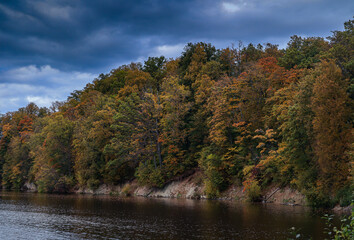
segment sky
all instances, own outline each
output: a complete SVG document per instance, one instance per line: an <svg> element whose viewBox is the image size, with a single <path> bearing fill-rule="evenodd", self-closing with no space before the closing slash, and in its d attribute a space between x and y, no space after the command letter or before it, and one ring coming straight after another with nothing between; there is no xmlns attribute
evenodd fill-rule
<svg viewBox="0 0 354 240"><path fill-rule="evenodd" d="M350 0L204 0L95 0L2 0L0 4L0 113L17 110L32 101L39 106L50 106L52 101L64 101L71 92L81 89L101 73L107 73L118 66L132 62L142 62L150 56L178 57L188 42L210 42L218 48L224 48L241 41L245 44L251 43L262 44L269 42L284 48L292 35L328 37L335 30L343 30L343 23L354 16L354 1Z"/></svg>

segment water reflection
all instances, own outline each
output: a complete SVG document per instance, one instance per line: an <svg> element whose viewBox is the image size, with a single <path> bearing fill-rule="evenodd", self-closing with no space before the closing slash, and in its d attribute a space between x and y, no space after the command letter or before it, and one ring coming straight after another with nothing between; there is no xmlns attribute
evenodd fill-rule
<svg viewBox="0 0 354 240"><path fill-rule="evenodd" d="M301 228L301 232L314 239L323 239L323 221L320 216L303 207L292 207L276 205L246 204L239 204L231 202L198 200L172 199L120 198L108 196L74 195L55 195L7 192L0 192L0 232L3 239L286 239L290 227Z"/></svg>

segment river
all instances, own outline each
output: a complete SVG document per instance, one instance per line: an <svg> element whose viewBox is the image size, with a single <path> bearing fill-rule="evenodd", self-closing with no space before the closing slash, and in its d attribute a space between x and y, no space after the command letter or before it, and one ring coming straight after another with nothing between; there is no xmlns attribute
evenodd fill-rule
<svg viewBox="0 0 354 240"><path fill-rule="evenodd" d="M37 194L33 193L0 192L0 239L7 239L156 239L261 239L287 239L290 227L300 229L301 234L307 238L318 239L323 239L324 221L319 213L315 213L308 208L297 206L293 207L273 204L243 204L225 201L190 200L186 199L153 199L136 197L128 198L121 198L110 196ZM338 216L336 220L338 224Z"/></svg>

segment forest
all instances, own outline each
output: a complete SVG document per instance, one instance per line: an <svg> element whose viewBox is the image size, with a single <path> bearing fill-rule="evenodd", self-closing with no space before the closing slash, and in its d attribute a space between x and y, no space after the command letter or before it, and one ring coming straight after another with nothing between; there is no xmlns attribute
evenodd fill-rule
<svg viewBox="0 0 354 240"><path fill-rule="evenodd" d="M0 115L0 180L3 189L21 190L25 182L35 183L39 192L67 192L78 186L94 189L103 184L118 184L135 179L142 185L159 188L192 170L202 171L206 194L210 198L216 198L232 184L240 185L253 201L259 200L262 189L272 184L288 186L301 192L307 197L309 204L315 207L329 207L335 204L349 205L353 198L354 184L353 180L354 148L353 139L354 55L354 20L345 21L343 31L333 31L329 38L292 36L284 50L270 43L262 44L234 45L224 49L217 49L207 42L188 43L179 57L172 59L162 57L150 57L143 63L133 63L119 67L99 76L80 90L73 91L66 101L53 103L51 107L39 107L32 103L13 112Z"/></svg>

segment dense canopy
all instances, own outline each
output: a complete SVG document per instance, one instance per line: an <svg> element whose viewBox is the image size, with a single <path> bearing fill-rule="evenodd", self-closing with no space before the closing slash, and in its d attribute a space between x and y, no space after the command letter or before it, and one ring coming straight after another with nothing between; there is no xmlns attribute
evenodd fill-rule
<svg viewBox="0 0 354 240"><path fill-rule="evenodd" d="M136 178L140 184L159 187L191 170L201 170L205 176L206 194L210 197L216 197L231 184L243 185L251 200L257 200L262 189L272 184L293 187L304 193L313 205L329 205L335 202L349 204L353 187L353 118L352 114L354 93L353 76L353 59L354 47L353 20L346 22L344 31L335 31L328 40L318 37L304 38L294 35L284 50L273 44L238 46L218 49L210 44L202 42L187 44L181 56L175 59L167 59L163 57L150 57L143 63L133 63L121 66L99 76L81 90L76 90L63 102L55 102L50 109L31 103L17 111L5 113L0 119L0 177L3 188L21 189L25 182L34 182L42 192L66 192L76 186L96 188L101 184L118 184Z"/></svg>

